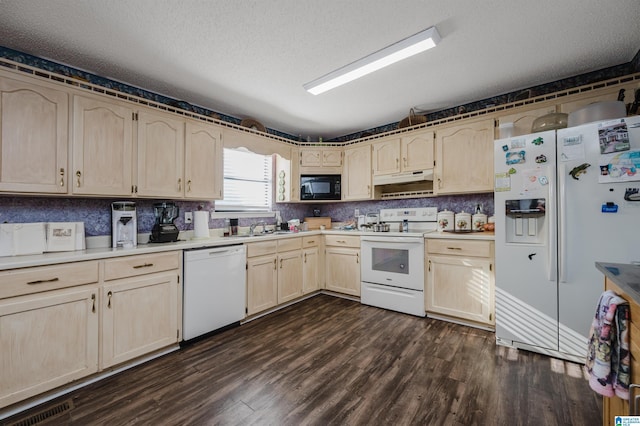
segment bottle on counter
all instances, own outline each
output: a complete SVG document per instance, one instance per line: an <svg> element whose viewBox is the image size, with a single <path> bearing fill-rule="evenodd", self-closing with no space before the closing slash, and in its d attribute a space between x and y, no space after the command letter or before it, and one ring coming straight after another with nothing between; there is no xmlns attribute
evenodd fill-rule
<svg viewBox="0 0 640 426"><path fill-rule="evenodd" d="M231 230L230 219L226 218L225 221L223 229L223 236L225 237L229 237L231 234Z"/></svg>

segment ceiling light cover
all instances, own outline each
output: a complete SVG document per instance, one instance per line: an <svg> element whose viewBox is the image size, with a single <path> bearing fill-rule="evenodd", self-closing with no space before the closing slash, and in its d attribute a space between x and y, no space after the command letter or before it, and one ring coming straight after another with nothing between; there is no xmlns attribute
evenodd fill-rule
<svg viewBox="0 0 640 426"><path fill-rule="evenodd" d="M427 50L436 46L441 38L435 26L422 31L371 54L354 62L329 73L317 79L303 85L306 90L315 95L325 92L392 64Z"/></svg>

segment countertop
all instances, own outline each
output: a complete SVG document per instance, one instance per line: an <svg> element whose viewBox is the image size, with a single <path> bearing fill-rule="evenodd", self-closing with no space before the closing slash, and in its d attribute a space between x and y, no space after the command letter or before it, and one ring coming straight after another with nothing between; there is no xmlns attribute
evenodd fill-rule
<svg viewBox="0 0 640 426"><path fill-rule="evenodd" d="M321 231L307 231L249 236L217 237L198 239L180 240L176 242L140 244L133 248L117 248L105 247L63 252L52 252L35 255L10 256L0 257L0 271L4 270L82 261L104 259L125 256L156 253L177 250L183 250L241 244L266 240L326 234L365 235L384 235L389 233L373 232L366 232L351 230L330 229ZM431 232L423 235L427 238L445 238L494 240L494 232L454 233L445 233ZM409 233L392 233L403 236L422 236L423 234Z"/></svg>
<svg viewBox="0 0 640 426"><path fill-rule="evenodd" d="M640 304L640 265L612 263L596 262L596 268L600 271L636 302Z"/></svg>

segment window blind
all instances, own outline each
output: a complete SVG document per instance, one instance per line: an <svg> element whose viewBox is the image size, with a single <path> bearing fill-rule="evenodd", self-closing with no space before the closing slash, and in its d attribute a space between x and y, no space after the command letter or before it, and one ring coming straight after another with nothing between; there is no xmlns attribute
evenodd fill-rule
<svg viewBox="0 0 640 426"><path fill-rule="evenodd" d="M215 202L215 211L270 211L272 194L272 157L253 153L245 150L224 148L223 153L224 175L224 199Z"/></svg>

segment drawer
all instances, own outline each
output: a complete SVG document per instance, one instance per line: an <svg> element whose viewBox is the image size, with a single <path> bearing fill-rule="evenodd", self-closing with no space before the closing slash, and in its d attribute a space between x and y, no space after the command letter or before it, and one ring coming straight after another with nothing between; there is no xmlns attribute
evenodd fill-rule
<svg viewBox="0 0 640 426"><path fill-rule="evenodd" d="M270 240L268 241L256 242L247 244L247 257L253 257L276 253L277 249L277 240Z"/></svg>
<svg viewBox="0 0 640 426"><path fill-rule="evenodd" d="M452 239L427 239L427 243L426 246L428 254L441 254L480 257L490 258L493 257L492 242L490 241L475 241Z"/></svg>
<svg viewBox="0 0 640 426"><path fill-rule="evenodd" d="M4 298L46 291L98 282L98 261L88 261L86 262L78 262L47 266L28 268L9 270L0 272L0 298Z"/></svg>
<svg viewBox="0 0 640 426"><path fill-rule="evenodd" d="M105 260L105 269L104 276L105 281L113 280L128 277L143 275L157 272L178 269L180 268L181 252L173 251L171 252L150 254L148 255L137 255Z"/></svg>
<svg viewBox="0 0 640 426"><path fill-rule="evenodd" d="M303 248L314 247L318 246L321 235L316 235L312 236L302 237L302 246Z"/></svg>
<svg viewBox="0 0 640 426"><path fill-rule="evenodd" d="M334 246L349 247L360 248L360 237L351 235L346 236L340 235L325 235L325 244L328 246Z"/></svg>
<svg viewBox="0 0 640 426"><path fill-rule="evenodd" d="M277 248L278 252L281 252L295 250L300 250L302 247L302 238L298 237L294 238L289 238L277 240Z"/></svg>

